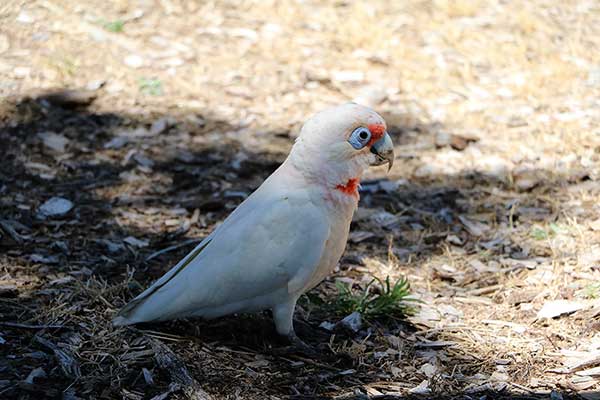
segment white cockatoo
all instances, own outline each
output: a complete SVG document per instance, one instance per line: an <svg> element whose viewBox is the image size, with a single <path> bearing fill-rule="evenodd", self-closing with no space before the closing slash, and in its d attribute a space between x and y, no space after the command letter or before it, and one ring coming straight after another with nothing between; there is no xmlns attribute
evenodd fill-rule
<svg viewBox="0 0 600 400"><path fill-rule="evenodd" d="M387 164L391 168L394 158L393 145L382 117L369 108L351 103L323 110L307 121L286 160L263 184L230 214L228 218L168 272L123 308L112 321L117 326L190 317L214 318L234 313L250 312L271 309L277 332L288 337L294 343L302 343L295 334L293 326L293 315L296 303L300 296L321 282L336 266L345 248L352 217L359 200L358 188L361 175L369 166Z"/></svg>

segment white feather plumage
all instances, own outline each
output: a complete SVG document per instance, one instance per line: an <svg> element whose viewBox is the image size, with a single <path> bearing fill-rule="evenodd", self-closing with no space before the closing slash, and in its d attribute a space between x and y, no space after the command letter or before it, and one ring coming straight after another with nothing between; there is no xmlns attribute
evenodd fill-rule
<svg viewBox="0 0 600 400"><path fill-rule="evenodd" d="M211 234L167 273L122 309L113 321L115 326L188 317L213 318L233 313L272 309L278 333L285 335L294 335L292 321L295 304L300 295L318 284L336 265L344 250L353 213L359 197L339 192L335 186L361 175L373 160L373 154L367 151L358 152L346 143L347 133L359 124L384 123L380 116L368 108L351 103L319 113L306 123L288 159Z"/></svg>

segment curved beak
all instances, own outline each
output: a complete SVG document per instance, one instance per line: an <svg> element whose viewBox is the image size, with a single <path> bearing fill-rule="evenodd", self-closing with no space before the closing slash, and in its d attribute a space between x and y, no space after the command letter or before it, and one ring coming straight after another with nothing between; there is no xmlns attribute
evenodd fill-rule
<svg viewBox="0 0 600 400"><path fill-rule="evenodd" d="M370 165L376 166L388 163L388 172L392 168L394 160L394 149L393 144L391 138L387 132L386 132L384 136L372 145L370 151L376 155L376 160Z"/></svg>

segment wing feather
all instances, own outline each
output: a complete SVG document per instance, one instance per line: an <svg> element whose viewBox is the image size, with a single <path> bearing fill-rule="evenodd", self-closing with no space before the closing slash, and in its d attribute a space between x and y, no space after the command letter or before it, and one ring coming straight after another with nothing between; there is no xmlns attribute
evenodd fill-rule
<svg viewBox="0 0 600 400"><path fill-rule="evenodd" d="M277 296L291 296L291 292L299 291L307 284L318 265L329 233L329 225L326 213L312 202L305 190L278 196L270 193L256 193L233 212L227 220L164 276L124 308L115 320L116 325L155 320L162 320L191 315L199 315L198 310L209 310L234 304L242 310L245 303L252 304L252 299L261 298L263 303L275 302Z"/></svg>
<svg viewBox="0 0 600 400"><path fill-rule="evenodd" d="M139 305L146 299L166 284L193 261L206 246L211 242L211 234L200 243L186 256L183 259L164 275L143 292L132 300L124 307L120 310L116 317L117 318L125 318Z"/></svg>

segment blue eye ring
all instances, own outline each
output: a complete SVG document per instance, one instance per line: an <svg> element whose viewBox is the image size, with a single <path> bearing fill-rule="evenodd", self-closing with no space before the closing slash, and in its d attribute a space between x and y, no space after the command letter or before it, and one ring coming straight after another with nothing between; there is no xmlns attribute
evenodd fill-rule
<svg viewBox="0 0 600 400"><path fill-rule="evenodd" d="M352 147L358 150L364 148L366 144L370 141L371 137L371 133L368 128L362 127L358 127L353 131L348 140Z"/></svg>

